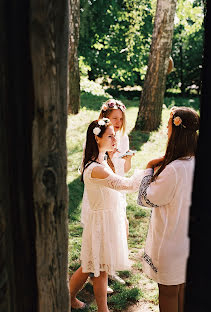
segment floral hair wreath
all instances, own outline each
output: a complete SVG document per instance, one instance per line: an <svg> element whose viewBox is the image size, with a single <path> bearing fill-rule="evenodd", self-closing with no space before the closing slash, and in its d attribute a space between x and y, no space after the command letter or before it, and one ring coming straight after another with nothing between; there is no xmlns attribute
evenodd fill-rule
<svg viewBox="0 0 211 312"><path fill-rule="evenodd" d="M96 127L93 129L93 133L97 136L100 134L101 130L100 126L104 126L110 122L110 119L106 118L103 118L98 120L98 126L100 127Z"/></svg>
<svg viewBox="0 0 211 312"><path fill-rule="evenodd" d="M182 120L181 117L178 116L174 117L174 115L175 111L173 109L170 113L170 118L174 119L173 120L173 124L176 126L179 126L180 125L185 128L186 128L186 126L182 124Z"/></svg>
<svg viewBox="0 0 211 312"><path fill-rule="evenodd" d="M123 112L125 112L126 108L124 104L120 102L118 102L114 100L110 100L110 101L107 102L109 103L104 103L102 107L102 110L105 111L108 109L119 109Z"/></svg>

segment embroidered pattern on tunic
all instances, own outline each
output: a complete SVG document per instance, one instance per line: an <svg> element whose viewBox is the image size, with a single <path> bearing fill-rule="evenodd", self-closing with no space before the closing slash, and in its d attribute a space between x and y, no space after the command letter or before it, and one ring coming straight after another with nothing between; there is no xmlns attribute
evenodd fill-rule
<svg viewBox="0 0 211 312"><path fill-rule="evenodd" d="M158 270L154 265L151 258L144 252L143 259L148 263L155 273L159 272L158 271Z"/></svg>
<svg viewBox="0 0 211 312"><path fill-rule="evenodd" d="M149 206L154 207L158 207L158 205L154 204L151 202L150 201L147 197L147 192L146 192L148 187L149 187L152 176L153 175L148 175L146 176L142 179L142 180L139 191L137 202L138 204L144 206L144 202L141 200L145 199L144 200Z"/></svg>

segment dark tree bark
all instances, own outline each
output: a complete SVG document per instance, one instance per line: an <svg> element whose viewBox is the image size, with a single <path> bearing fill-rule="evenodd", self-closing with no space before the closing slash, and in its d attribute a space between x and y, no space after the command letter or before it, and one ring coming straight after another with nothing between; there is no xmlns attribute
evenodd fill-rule
<svg viewBox="0 0 211 312"><path fill-rule="evenodd" d="M80 106L80 77L78 57L79 32L80 26L80 0L70 0L70 35L69 58L69 96L68 113L76 114L79 112Z"/></svg>
<svg viewBox="0 0 211 312"><path fill-rule="evenodd" d="M32 139L33 147L32 151L33 163L33 191L35 211L36 229L36 254L39 303L39 308L43 311L66 311L68 304L67 273L68 262L67 255L68 241L67 214L66 158L67 91L67 89L68 21L67 1L39 2L33 0L31 3L31 44L35 101Z"/></svg>
<svg viewBox="0 0 211 312"><path fill-rule="evenodd" d="M189 236L190 238L190 253L187 270L187 281L185 303L185 312L208 311L210 310L210 293L211 267L209 261L209 257L211 249L210 239L211 235L210 186L211 168L209 164L210 153L211 119L211 111L210 100L211 96L210 81L210 73L211 69L210 60L211 50L209 40L210 22L208 26L208 11L210 15L210 9L211 3L207 0L207 9L205 17L204 57L203 61L202 80L202 88L200 114L200 130L198 147L198 151L196 157L196 161L192 200L192 204L190 210Z"/></svg>
<svg viewBox="0 0 211 312"><path fill-rule="evenodd" d="M30 57L29 42L29 4L26 0L19 3L13 1L1 1L0 8L1 39L0 70L1 74L0 85L0 122L1 126L0 137L1 152L0 157L0 262L0 311L4 312L9 311L37 311L38 305L38 299L36 271L36 253L35 246L36 242L35 231L35 221L33 200L32 196L33 192L32 175L32 144L31 140L32 132L33 108L34 103L33 92L32 70Z"/></svg>
<svg viewBox="0 0 211 312"><path fill-rule="evenodd" d="M0 66L1 77L0 82L0 122L1 126L0 137L1 150L0 159L0 270L0 312L38 312L60 311L69 311L68 270L67 250L68 240L67 219L66 153L67 88L68 48L69 24L68 0L37 2L36 0L16 2L3 0L0 4L1 43Z"/></svg>
<svg viewBox="0 0 211 312"><path fill-rule="evenodd" d="M174 22L174 18L176 9L176 0L157 0L157 6L151 46L147 71L141 96L139 110L135 126L135 128L144 131L150 131L155 130L160 126L162 108L163 102L166 83L166 76L168 68L170 52L171 52Z"/></svg>

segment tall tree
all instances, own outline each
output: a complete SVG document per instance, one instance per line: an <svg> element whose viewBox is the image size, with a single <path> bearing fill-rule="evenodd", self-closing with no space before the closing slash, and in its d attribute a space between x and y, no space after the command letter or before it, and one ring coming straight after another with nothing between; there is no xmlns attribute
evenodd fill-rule
<svg viewBox="0 0 211 312"><path fill-rule="evenodd" d="M18 2L5 0L0 2L0 22L1 30L0 37L2 44L0 55L0 69L1 73L0 88L0 121L1 125L0 142L2 149L0 156L0 301L0 311L15 312L24 312L69 311L69 305L67 246L68 242L67 219L66 153L67 86L69 13L67 0L38 2L35 0Z"/></svg>
<svg viewBox="0 0 211 312"><path fill-rule="evenodd" d="M69 58L69 97L68 112L73 114L77 114L79 110L80 106L80 77L78 57L79 34L80 26L80 0L70 0L70 35Z"/></svg>
<svg viewBox="0 0 211 312"><path fill-rule="evenodd" d="M150 131L155 130L160 126L162 108L165 89L167 72L169 63L169 58L171 51L174 24L174 20L176 9L176 0L157 0L157 4L155 18L151 47L148 63L148 67L140 100L139 110L135 126L135 128L144 131Z"/></svg>

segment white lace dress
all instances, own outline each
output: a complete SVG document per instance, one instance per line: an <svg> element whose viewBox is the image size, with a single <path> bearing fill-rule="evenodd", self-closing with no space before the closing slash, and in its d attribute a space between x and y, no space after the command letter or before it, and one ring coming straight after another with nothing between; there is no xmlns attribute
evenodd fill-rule
<svg viewBox="0 0 211 312"><path fill-rule="evenodd" d="M91 178L92 169L96 166L103 166L95 162L94 162L86 168L84 172L84 182L86 187L88 202L89 200L89 209L83 231L82 239L81 260L82 271L85 273L92 272L96 277L100 275L100 271L106 271L109 275L113 275L117 271L125 270L129 268L127 238L125 228L125 215L121 206L120 195L120 190L124 190L137 191L140 185L141 178L144 174L144 170L136 170L133 176L129 178L122 177L113 173L113 172L109 167L110 175L104 179Z"/></svg>
<svg viewBox="0 0 211 312"><path fill-rule="evenodd" d="M116 137L117 139L117 148L119 152L116 152L113 156L112 161L114 165L115 169L115 172L119 175L124 176L125 172L124 173L124 168L125 160L120 158L120 156L124 154L125 152L129 150L129 139L127 134L122 135L121 133L117 133ZM89 209L89 202L87 197L86 186L84 186L84 191L82 200L81 215L81 225L83 226L85 225ZM126 200L126 196L125 192L121 192L121 196L120 201L121 199L122 208L124 212L126 218L126 204L127 206ZM84 142L83 149L83 156L84 158L84 154L85 144Z"/></svg>

